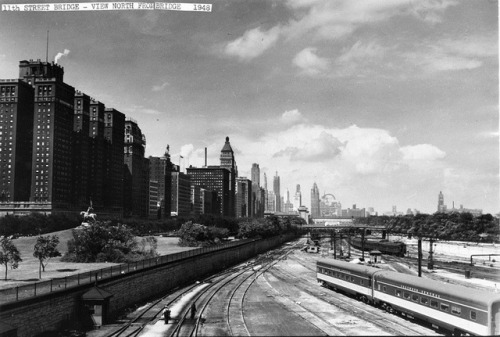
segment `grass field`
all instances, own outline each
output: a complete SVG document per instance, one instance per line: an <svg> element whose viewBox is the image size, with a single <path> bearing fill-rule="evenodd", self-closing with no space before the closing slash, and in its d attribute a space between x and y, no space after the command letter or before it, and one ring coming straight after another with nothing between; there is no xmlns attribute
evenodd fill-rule
<svg viewBox="0 0 500 337"><path fill-rule="evenodd" d="M39 262L33 255L34 247L37 237L23 237L13 240L15 245L21 253L21 257L23 261L19 263L18 269L8 269L7 281L5 278L5 267L1 265L0 280L0 289L20 286L40 281L44 281L53 278L58 278L100 269L109 267L118 264L108 263L77 263L61 262L61 257L51 259L42 273L42 279L38 279L39 273ZM158 242L158 246L157 251L159 255L165 255L184 251L194 249L193 247L181 247L177 245L179 239L175 237L163 237L157 236ZM71 229L43 235L58 235L60 242L57 248L63 256L67 251L67 241L73 238Z"/></svg>

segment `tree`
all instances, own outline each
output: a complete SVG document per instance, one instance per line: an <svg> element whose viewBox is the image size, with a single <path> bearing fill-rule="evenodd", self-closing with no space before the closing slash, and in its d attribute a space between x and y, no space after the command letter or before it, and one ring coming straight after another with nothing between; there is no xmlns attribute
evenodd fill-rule
<svg viewBox="0 0 500 337"><path fill-rule="evenodd" d="M52 236L40 236L38 237L34 247L34 251L33 256L37 258L40 262L39 267L39 277L41 280L41 276L42 268L44 272L50 258L61 256L61 253L57 250L57 246L59 242L59 238L55 235Z"/></svg>
<svg viewBox="0 0 500 337"><path fill-rule="evenodd" d="M0 253L0 261L5 267L5 280L7 280L7 275L8 267L9 263L12 269L17 269L18 263L22 261L20 254L17 248L12 241L11 237L2 236L0 239L1 250Z"/></svg>

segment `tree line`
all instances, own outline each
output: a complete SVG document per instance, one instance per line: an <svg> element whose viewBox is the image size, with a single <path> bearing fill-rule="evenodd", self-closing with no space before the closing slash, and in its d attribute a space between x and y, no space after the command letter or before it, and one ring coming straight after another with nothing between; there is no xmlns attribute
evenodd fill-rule
<svg viewBox="0 0 500 337"><path fill-rule="evenodd" d="M408 215L395 217L391 216L373 216L365 218L359 218L355 219L354 223L359 225L378 226L386 227L387 231L391 233L421 237L434 238L443 240L481 242L498 242L500 232L499 219L494 217L490 214L485 214L478 216L474 216L470 213L462 213L455 212L451 213L442 213L426 214Z"/></svg>

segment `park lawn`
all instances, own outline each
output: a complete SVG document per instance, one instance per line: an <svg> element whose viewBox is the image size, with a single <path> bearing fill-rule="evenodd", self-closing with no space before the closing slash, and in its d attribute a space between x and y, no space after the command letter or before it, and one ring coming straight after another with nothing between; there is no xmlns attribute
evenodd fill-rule
<svg viewBox="0 0 500 337"><path fill-rule="evenodd" d="M7 280L5 280L5 265L0 265L0 289L25 285L40 281L45 281L54 278L60 278L86 272L110 267L119 264L113 263L82 263L62 262L60 257L50 259L42 275L42 279L39 279L39 261L33 255L34 247L37 237L33 236L31 237L21 237L13 240L21 255L22 261L17 269L12 269L8 268ZM158 243L157 252L160 255L166 255L193 249L197 247L182 247L178 246L178 237L165 237L157 236ZM67 241L73 238L71 229L42 235L57 235L60 241L58 247L59 252L63 255L67 252Z"/></svg>

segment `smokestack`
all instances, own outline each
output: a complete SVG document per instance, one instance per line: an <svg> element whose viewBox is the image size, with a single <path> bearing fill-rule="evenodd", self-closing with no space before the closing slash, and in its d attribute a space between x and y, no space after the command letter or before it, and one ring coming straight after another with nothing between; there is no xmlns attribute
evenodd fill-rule
<svg viewBox="0 0 500 337"><path fill-rule="evenodd" d="M207 167L207 147L205 147L205 167Z"/></svg>

